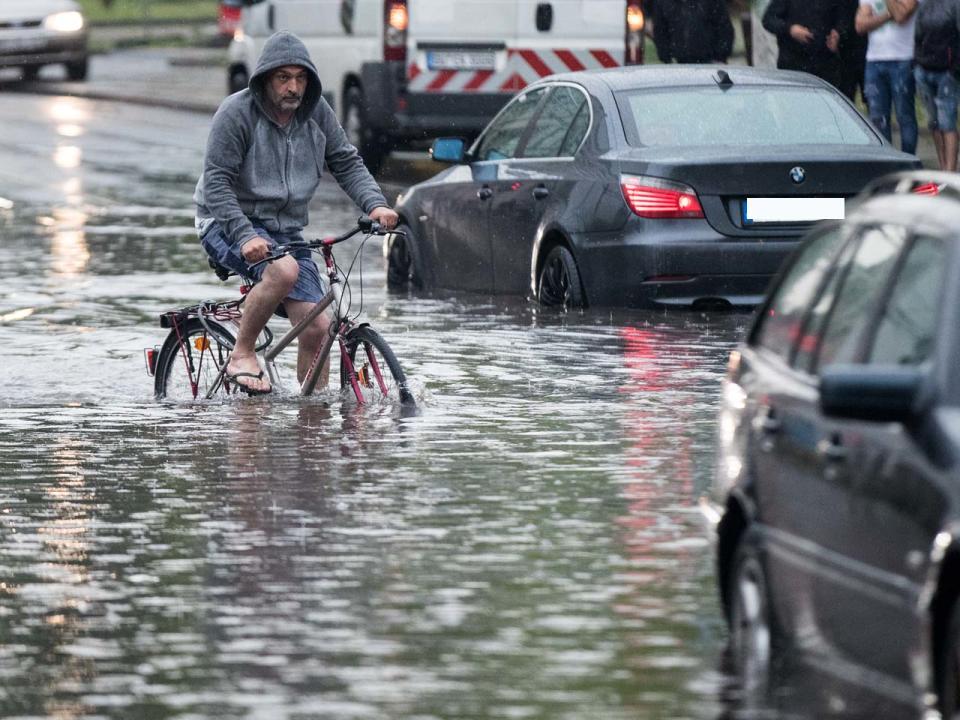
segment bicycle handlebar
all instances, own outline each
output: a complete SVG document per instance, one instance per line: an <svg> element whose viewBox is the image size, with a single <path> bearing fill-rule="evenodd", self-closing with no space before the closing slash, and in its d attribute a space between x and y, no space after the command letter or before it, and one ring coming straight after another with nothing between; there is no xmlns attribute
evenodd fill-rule
<svg viewBox="0 0 960 720"><path fill-rule="evenodd" d="M339 236L320 238L309 241L297 241L285 244L280 251L250 265L250 269L254 268L281 258L298 249L316 250L326 247L330 247L346 240L361 232L370 235L382 235L393 234L405 236L405 232L395 229L386 229L379 223L367 217L363 216L357 220L357 226Z"/></svg>

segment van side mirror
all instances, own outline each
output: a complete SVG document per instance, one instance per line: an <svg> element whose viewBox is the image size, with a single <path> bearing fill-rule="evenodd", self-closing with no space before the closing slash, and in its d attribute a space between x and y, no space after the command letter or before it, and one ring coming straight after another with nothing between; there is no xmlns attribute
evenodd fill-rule
<svg viewBox="0 0 960 720"><path fill-rule="evenodd" d="M430 154L433 160L440 162L456 164L463 162L465 154L465 143L463 139L459 138L437 138L433 143L430 150Z"/></svg>
<svg viewBox="0 0 960 720"><path fill-rule="evenodd" d="M907 422L915 416L919 409L919 402L925 374L919 368L893 365L838 365L825 366L820 377L820 406L825 415L836 417L884 422Z"/></svg>

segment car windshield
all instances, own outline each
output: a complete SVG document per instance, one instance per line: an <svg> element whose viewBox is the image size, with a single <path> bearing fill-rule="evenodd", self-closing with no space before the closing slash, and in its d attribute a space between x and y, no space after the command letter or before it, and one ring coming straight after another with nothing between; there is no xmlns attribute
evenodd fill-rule
<svg viewBox="0 0 960 720"><path fill-rule="evenodd" d="M845 145L877 145L880 141L863 119L856 114L839 95L827 89L784 86L741 86L722 91L715 87L690 87L638 90L619 93L617 99L629 144L639 146L711 146L728 145L747 146L840 144Z"/></svg>

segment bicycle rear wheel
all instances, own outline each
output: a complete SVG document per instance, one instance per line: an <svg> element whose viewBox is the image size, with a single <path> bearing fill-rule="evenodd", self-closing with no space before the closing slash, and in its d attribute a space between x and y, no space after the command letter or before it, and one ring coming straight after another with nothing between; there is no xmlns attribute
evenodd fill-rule
<svg viewBox="0 0 960 720"><path fill-rule="evenodd" d="M232 331L220 323L208 319L205 326L199 319L194 317L180 323L179 327L171 330L157 358L155 374L155 396L157 400L164 399L186 401L205 398L212 387L216 386L216 392L225 395L235 390L232 385L225 385L219 378L221 369L226 363L235 340Z"/></svg>
<svg viewBox="0 0 960 720"><path fill-rule="evenodd" d="M345 354L341 356L340 376L341 382L341 390L347 392L364 404L398 402L407 406L415 405L415 401L410 391L403 371L391 348L381 336L368 326L359 326L348 331L345 342Z"/></svg>

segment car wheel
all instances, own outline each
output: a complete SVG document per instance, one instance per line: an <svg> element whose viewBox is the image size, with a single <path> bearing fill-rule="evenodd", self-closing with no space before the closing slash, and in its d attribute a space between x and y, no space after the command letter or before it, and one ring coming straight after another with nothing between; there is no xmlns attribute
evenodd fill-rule
<svg viewBox="0 0 960 720"><path fill-rule="evenodd" d="M246 88L249 83L249 77L245 68L241 66L235 66L229 71L228 78L228 93L231 94L238 92Z"/></svg>
<svg viewBox="0 0 960 720"><path fill-rule="evenodd" d="M586 300L577 266L572 254L566 246L558 245L550 250L543 264L538 282L538 300L541 305L548 306L561 306L569 308L581 308L586 306Z"/></svg>
<svg viewBox="0 0 960 720"><path fill-rule="evenodd" d="M405 224L401 223L398 227L405 235L389 235L389 244L387 252L387 284L390 289L404 289L409 286L421 289L422 283L418 269L415 246L415 239L409 227Z"/></svg>
<svg viewBox="0 0 960 720"><path fill-rule="evenodd" d="M948 635L945 641L939 666L941 670L938 685L939 702L942 718L946 720L960 720L960 600L958 600L952 612Z"/></svg>
<svg viewBox="0 0 960 720"><path fill-rule="evenodd" d="M75 62L66 63L66 70L67 78L71 81L83 81L87 79L88 73L88 58L83 59Z"/></svg>
<svg viewBox="0 0 960 720"><path fill-rule="evenodd" d="M754 698L759 698L764 695L769 683L774 648L773 631L765 571L758 552L756 541L751 535L744 535L735 554L731 573L728 579L730 632L729 637L729 652L734 672L740 681L745 695Z"/></svg>
<svg viewBox="0 0 960 720"><path fill-rule="evenodd" d="M352 86L347 91L344 98L344 105L343 126L349 140L359 151L369 171L374 174L379 171L388 151L387 146L368 125L366 116L364 96L362 89L356 86Z"/></svg>

